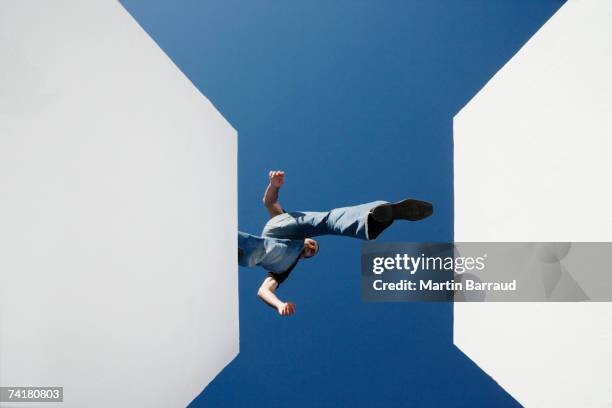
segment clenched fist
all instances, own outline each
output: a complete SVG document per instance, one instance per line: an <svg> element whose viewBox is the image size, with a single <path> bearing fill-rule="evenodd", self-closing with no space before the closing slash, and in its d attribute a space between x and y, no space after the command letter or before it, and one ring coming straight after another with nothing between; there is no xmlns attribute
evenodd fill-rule
<svg viewBox="0 0 612 408"><path fill-rule="evenodd" d="M271 185L276 188L280 188L284 183L284 178L285 174L284 171L270 171L269 174L270 185Z"/></svg>
<svg viewBox="0 0 612 408"><path fill-rule="evenodd" d="M289 316L295 313L296 306L294 303L290 302L285 302L280 305L279 305L277 309L279 314L282 316Z"/></svg>

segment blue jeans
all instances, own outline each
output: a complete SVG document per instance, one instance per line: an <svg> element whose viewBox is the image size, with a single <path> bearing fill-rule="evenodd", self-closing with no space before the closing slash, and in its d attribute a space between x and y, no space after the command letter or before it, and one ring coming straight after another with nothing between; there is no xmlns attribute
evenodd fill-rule
<svg viewBox="0 0 612 408"><path fill-rule="evenodd" d="M326 212L291 212L278 215L272 218L266 223L260 237L238 232L239 246L243 253L239 260L241 266L252 266L259 265L273 272L283 272L295 263L299 258L304 246L304 238L326 235L336 235L368 240L369 238L367 221L370 210L387 201L375 201L364 204L334 209Z"/></svg>
<svg viewBox="0 0 612 408"><path fill-rule="evenodd" d="M375 201L370 203L334 209L326 212L292 212L280 214L270 219L264 227L262 232L262 236L272 238L301 239L324 235L338 235L367 240L369 239L367 221L370 210L378 205L386 203L385 201Z"/></svg>

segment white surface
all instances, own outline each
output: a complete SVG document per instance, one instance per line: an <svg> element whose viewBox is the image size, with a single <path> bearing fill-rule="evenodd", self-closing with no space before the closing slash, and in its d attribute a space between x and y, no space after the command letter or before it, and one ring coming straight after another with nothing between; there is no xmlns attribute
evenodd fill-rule
<svg viewBox="0 0 612 408"><path fill-rule="evenodd" d="M0 386L64 386L64 407L182 407L188 404L237 353L239 348L236 247L237 214L236 201L236 132L116 1L36 1L4 0L0 1L0 339Z"/></svg>
<svg viewBox="0 0 612 408"><path fill-rule="evenodd" d="M612 194L609 186L612 171L612 2L601 0L569 0L495 76L455 118L455 241L612 241ZM526 407L612 407L612 306L608 303L579 304L575 303L522 304L455 303L455 344Z"/></svg>

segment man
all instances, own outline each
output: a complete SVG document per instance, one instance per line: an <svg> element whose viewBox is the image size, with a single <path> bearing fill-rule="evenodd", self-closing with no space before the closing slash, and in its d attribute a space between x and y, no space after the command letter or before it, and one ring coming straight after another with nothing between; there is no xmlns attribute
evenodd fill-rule
<svg viewBox="0 0 612 408"><path fill-rule="evenodd" d="M255 236L238 231L238 244L239 264L243 266L261 266L270 272L258 290L258 296L267 304L276 309L281 316L289 316L295 312L295 304L291 302L283 302L274 293L277 288L289 275L300 259L307 259L316 255L320 249L318 243L310 237L325 235L341 235L366 240L373 240L396 219L415 221L423 219L433 214L433 207L430 203L412 199L408 199L395 203L376 201L355 206L339 208L323 212L286 212L279 203L279 191L284 182L284 171L269 171L269 184L264 192L263 203L271 217L264 227L261 236Z"/></svg>

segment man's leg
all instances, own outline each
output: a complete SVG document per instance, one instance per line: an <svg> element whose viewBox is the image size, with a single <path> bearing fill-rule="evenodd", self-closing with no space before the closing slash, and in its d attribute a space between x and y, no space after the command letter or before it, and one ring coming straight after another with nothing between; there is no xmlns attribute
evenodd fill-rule
<svg viewBox="0 0 612 408"><path fill-rule="evenodd" d="M334 209L330 211L318 212L309 211L301 212L291 212L282 214L271 219L265 226L262 232L262 237L296 239L303 239L309 237L314 237L324 235L340 235L367 240L367 222L369 211L378 205L386 203L385 201L377 201L360 205Z"/></svg>
<svg viewBox="0 0 612 408"><path fill-rule="evenodd" d="M373 239L370 229L372 226L371 211L378 206L388 204L384 201L376 201L359 205L339 208L329 211L325 224L327 233L333 235L347 236L365 240ZM375 227L380 230L374 238L385 228L392 224L391 222L377 224Z"/></svg>
<svg viewBox="0 0 612 408"><path fill-rule="evenodd" d="M433 213L433 206L427 202L412 199L408 199L395 203L390 203L383 201L376 201L356 206L335 209L330 211L326 223L328 234L348 236L366 240L372 240L376 238L388 227L392 224L394 220L403 219L413 221L421 220L429 216Z"/></svg>
<svg viewBox="0 0 612 408"><path fill-rule="evenodd" d="M406 200L396 203L389 203L385 201L375 201L359 205L339 208L326 212L291 212L276 217L267 223L261 235L269 237L294 239L327 235L341 235L366 240L374 239L396 219L419 220L432 214L433 208L430 203L414 200Z"/></svg>

